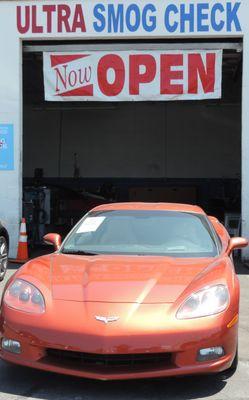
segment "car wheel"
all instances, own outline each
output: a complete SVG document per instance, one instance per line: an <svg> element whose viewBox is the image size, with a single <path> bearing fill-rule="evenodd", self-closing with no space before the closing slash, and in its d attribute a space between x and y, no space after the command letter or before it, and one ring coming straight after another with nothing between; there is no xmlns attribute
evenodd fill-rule
<svg viewBox="0 0 249 400"><path fill-rule="evenodd" d="M0 236L0 280L1 282L4 278L7 270L8 262L8 243L5 237L4 236Z"/></svg>

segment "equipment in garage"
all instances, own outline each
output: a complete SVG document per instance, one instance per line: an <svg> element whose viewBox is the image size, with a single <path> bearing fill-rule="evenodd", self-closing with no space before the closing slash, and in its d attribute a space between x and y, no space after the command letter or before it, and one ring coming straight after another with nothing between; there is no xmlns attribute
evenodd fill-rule
<svg viewBox="0 0 249 400"><path fill-rule="evenodd" d="M43 236L48 232L54 231L58 232L64 237L80 218L92 208L108 201L103 197L82 191L76 191L61 187L51 185L47 187L39 186L24 186L24 199L23 203L24 215L26 219L29 243L32 247L43 244Z"/></svg>
<svg viewBox="0 0 249 400"><path fill-rule="evenodd" d="M236 237L240 236L241 232L241 215L237 213L226 213L225 216L225 222L224 224L228 232L231 237Z"/></svg>
<svg viewBox="0 0 249 400"><path fill-rule="evenodd" d="M36 245L41 244L42 238L46 232L46 225L49 225L51 221L51 191L46 187L24 187L24 200L23 202L24 216L26 220L29 243L32 246Z"/></svg>

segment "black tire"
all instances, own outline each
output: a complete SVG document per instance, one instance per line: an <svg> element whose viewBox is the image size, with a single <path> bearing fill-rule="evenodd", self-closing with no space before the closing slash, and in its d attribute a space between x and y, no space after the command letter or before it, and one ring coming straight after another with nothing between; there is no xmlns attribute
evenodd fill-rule
<svg viewBox="0 0 249 400"><path fill-rule="evenodd" d="M6 237L1 234L0 235L0 281L4 281L3 280L6 274L8 266L8 241Z"/></svg>

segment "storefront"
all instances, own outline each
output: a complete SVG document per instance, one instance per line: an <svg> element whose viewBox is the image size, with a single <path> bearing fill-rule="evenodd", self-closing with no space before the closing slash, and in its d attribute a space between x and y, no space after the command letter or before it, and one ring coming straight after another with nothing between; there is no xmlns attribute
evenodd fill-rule
<svg viewBox="0 0 249 400"><path fill-rule="evenodd" d="M84 208L102 201L177 201L197 203L222 219L229 213L241 215L242 234L249 237L249 121L247 109L249 105L249 31L246 17L249 13L249 4L246 0L206 2L202 0L184 1L129 1L118 2L104 0L100 1L82 1L0 1L0 47L1 53L0 120L0 217L6 222L11 238L11 256L15 257L20 219L34 199L34 194L42 195L43 207L36 210L39 222L38 238L44 229L66 226L75 222ZM57 210L58 198L64 197ZM70 192L78 193L72 200Z"/></svg>

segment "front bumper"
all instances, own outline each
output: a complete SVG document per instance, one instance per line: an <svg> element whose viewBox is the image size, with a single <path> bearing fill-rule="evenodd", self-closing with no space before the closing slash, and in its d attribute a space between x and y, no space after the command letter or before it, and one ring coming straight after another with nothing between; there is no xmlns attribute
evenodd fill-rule
<svg viewBox="0 0 249 400"><path fill-rule="evenodd" d="M14 356L5 352L1 352L0 356L4 360L14 364L20 365L46 371L92 379L107 381L108 380L121 380L142 379L151 378L184 376L198 374L211 374L224 371L231 366L234 356L228 355L221 360L203 365L191 365L183 367L175 367L164 369L152 369L148 371L137 371L135 370L131 372L127 371L117 371L116 369L111 372L92 371L81 369L75 369L67 366L52 364L40 361L34 361Z"/></svg>
<svg viewBox="0 0 249 400"><path fill-rule="evenodd" d="M230 367L236 354L238 335L238 322L228 328L228 323L235 317L230 312L218 316L189 321L167 321L167 327L162 328L162 318L158 325L144 322L143 317L138 325L138 317L133 324L132 319L121 322L108 325L102 324L89 317L96 315L97 309L87 310L88 317L91 322L83 327L75 316L81 315L77 309L83 306L79 303L74 305L75 315L66 312L67 318L58 318L59 309L66 313L65 305L58 304L56 319L55 315L31 316L3 307L0 319L0 339L5 338L20 341L22 348L21 354L12 354L0 348L0 357L9 362L25 366L58 373L94 379L107 380L133 379L215 373L222 372ZM90 355L111 356L120 355L165 354L169 356L164 364L154 362L149 365L129 365L107 366L98 362L87 365L71 359L51 357L51 349L56 351L67 352L86 353ZM197 362L198 351L202 348L216 347L221 345L225 351L225 355L218 360L206 362ZM142 306L147 316L152 312L155 316L155 306ZM165 306L159 305L157 311L161 315L160 307L165 313ZM99 310L100 305L91 305L94 309L96 306ZM111 315L116 315L115 310L111 310Z"/></svg>

